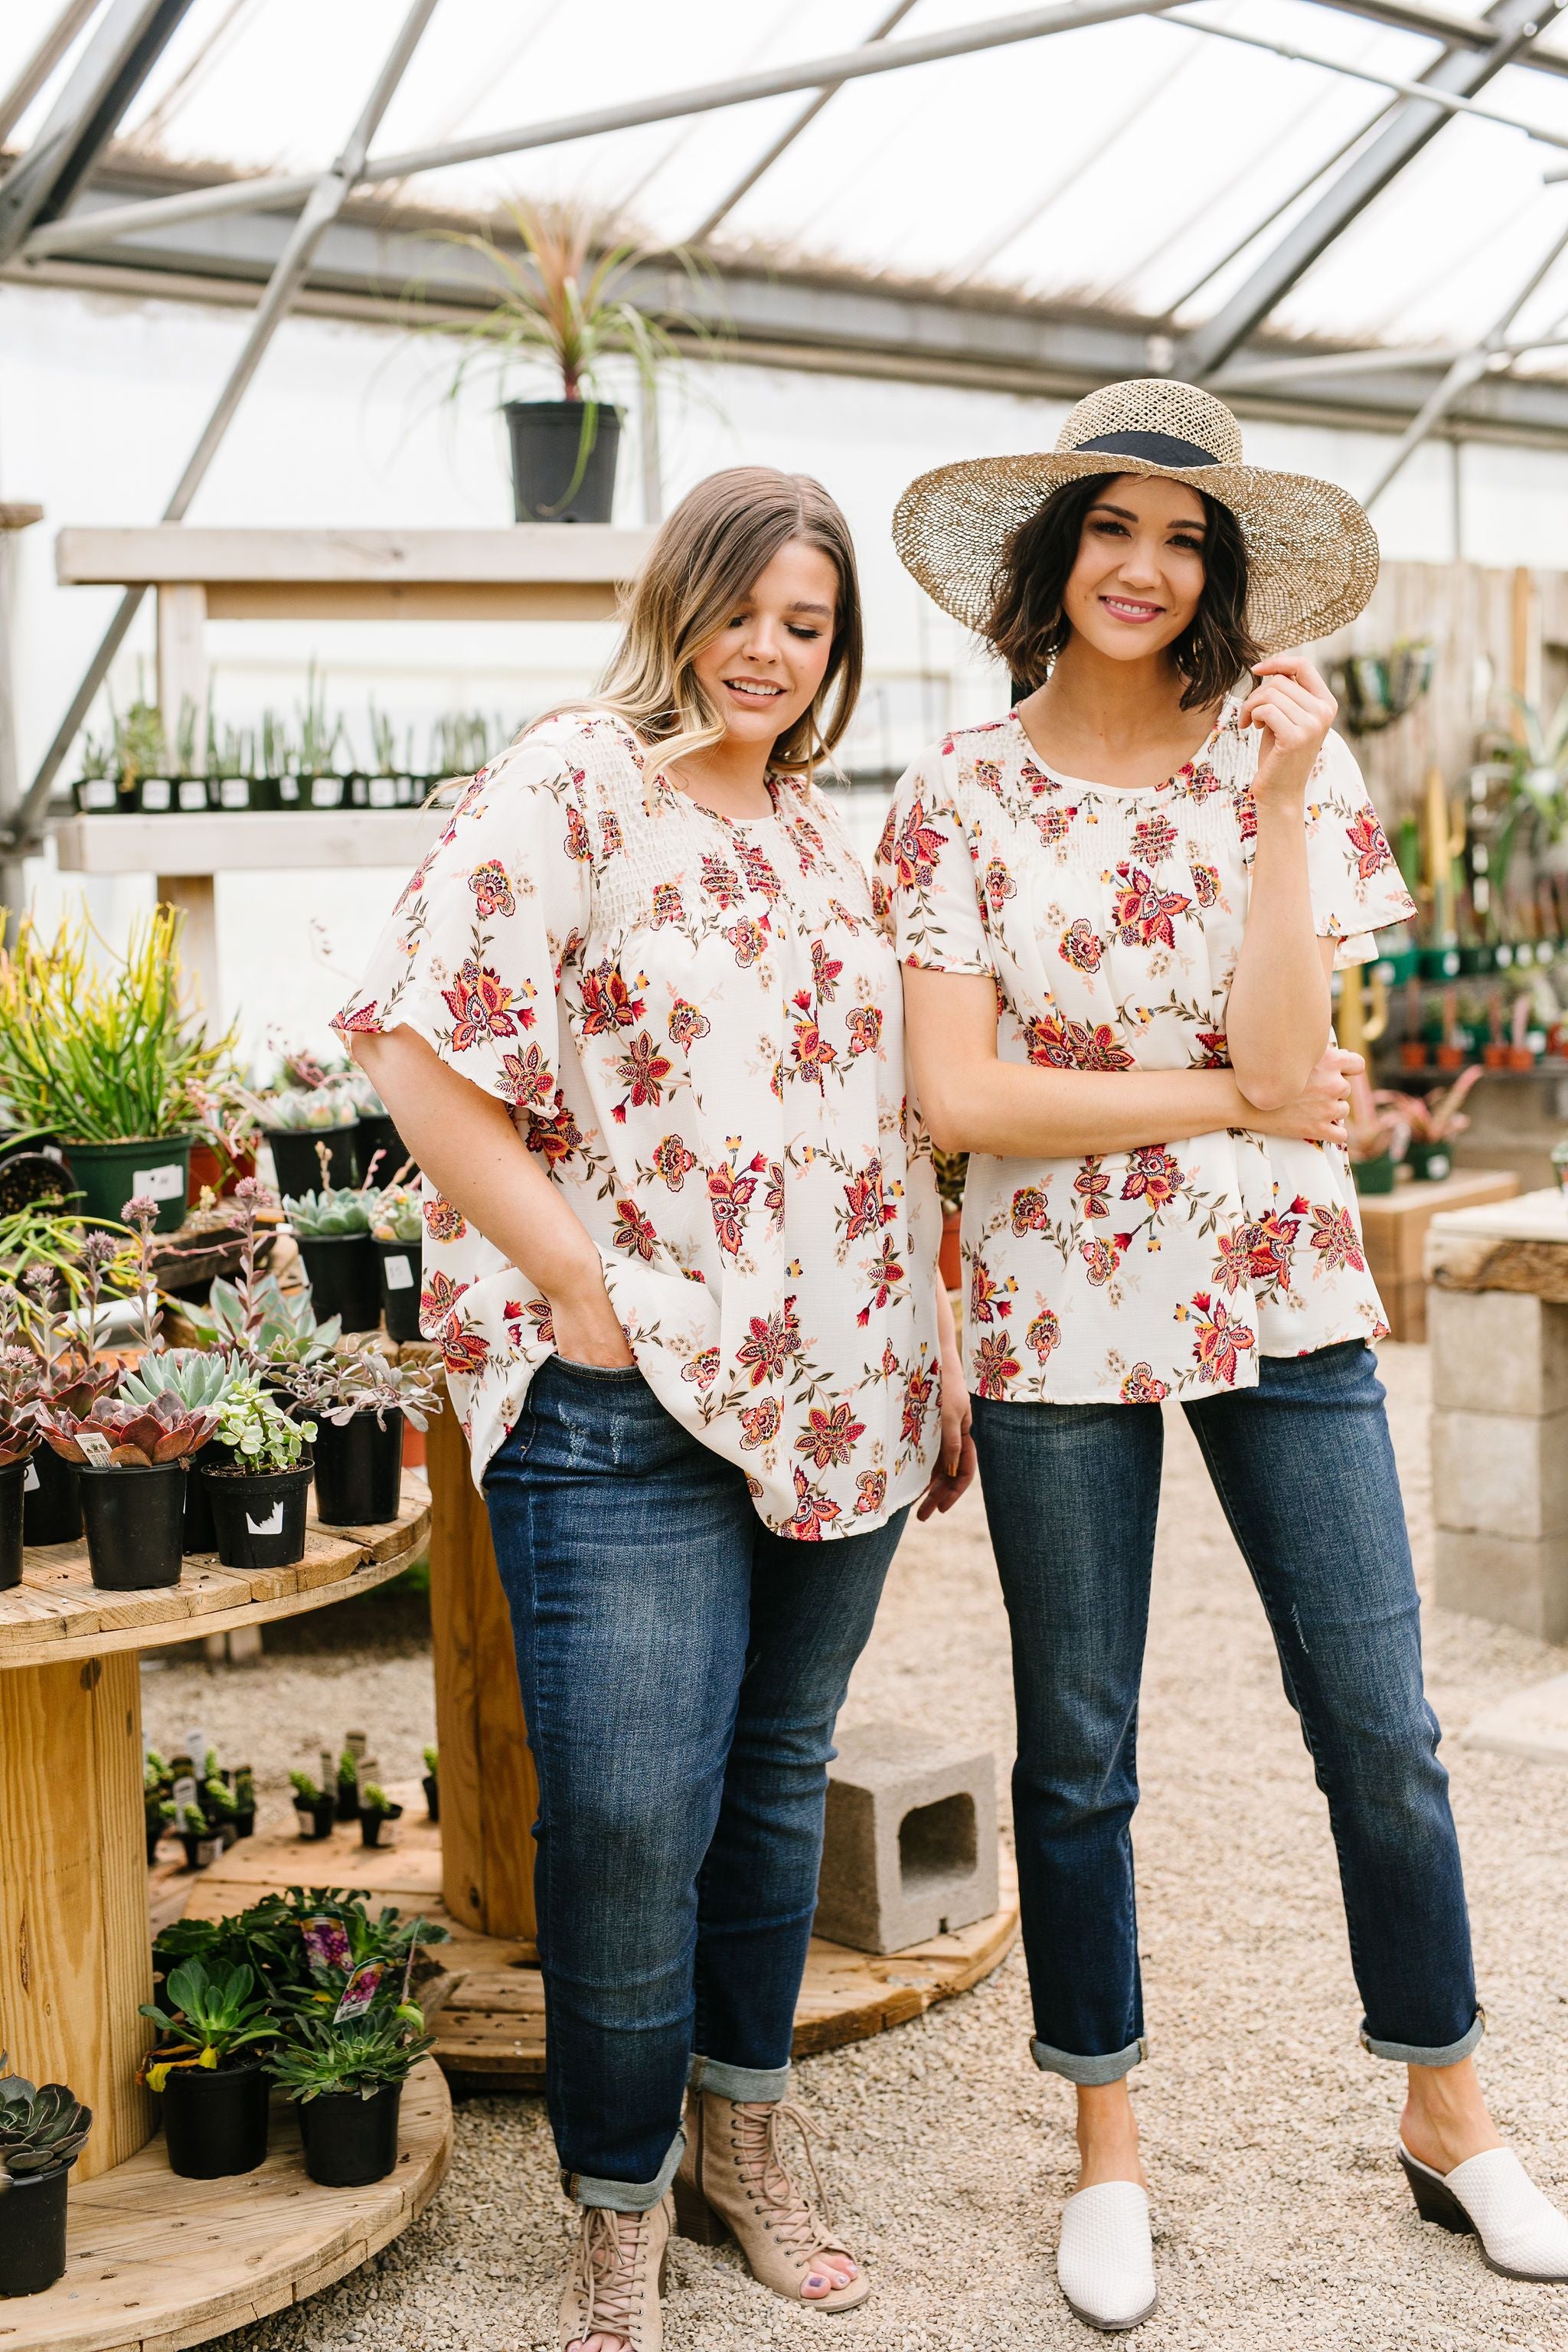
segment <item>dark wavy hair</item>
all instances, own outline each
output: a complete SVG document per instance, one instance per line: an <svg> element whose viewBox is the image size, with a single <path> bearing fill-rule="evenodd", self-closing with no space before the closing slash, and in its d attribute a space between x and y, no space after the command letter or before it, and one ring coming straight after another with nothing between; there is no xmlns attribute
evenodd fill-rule
<svg viewBox="0 0 1568 2352"><path fill-rule="evenodd" d="M1068 580L1079 554L1086 516L1116 476L1109 471L1065 482L1009 535L993 577L991 611L981 632L1009 667L1017 689L1026 692L1042 684L1073 633L1063 603ZM1208 707L1221 699L1261 655L1247 626L1247 553L1240 525L1230 509L1199 490L1207 525L1204 553L1205 584L1193 622L1168 650L1187 684L1180 703L1184 709Z"/></svg>

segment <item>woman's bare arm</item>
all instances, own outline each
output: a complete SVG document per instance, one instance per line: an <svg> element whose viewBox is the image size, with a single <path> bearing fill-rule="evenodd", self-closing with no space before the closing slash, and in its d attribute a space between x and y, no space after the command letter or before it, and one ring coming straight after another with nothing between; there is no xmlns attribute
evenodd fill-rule
<svg viewBox="0 0 1568 2352"><path fill-rule="evenodd" d="M1121 1151L1232 1128L1342 1143L1349 1076L1363 1067L1360 1056L1331 1050L1293 1099L1268 1113L1247 1099L1231 1070L1090 1072L1059 1071L1002 1061L997 1055L995 992L990 978L903 967L907 1040L917 1095L927 1128L940 1149L980 1151L1003 1157L1058 1159Z"/></svg>
<svg viewBox="0 0 1568 2352"><path fill-rule="evenodd" d="M599 1253L578 1218L519 1134L504 1105L448 1066L414 1029L402 1024L386 1033L353 1034L350 1048L384 1101L400 1135L439 1191L550 1301L559 1352L568 1360L605 1366L629 1365L634 1360L605 1289Z"/></svg>

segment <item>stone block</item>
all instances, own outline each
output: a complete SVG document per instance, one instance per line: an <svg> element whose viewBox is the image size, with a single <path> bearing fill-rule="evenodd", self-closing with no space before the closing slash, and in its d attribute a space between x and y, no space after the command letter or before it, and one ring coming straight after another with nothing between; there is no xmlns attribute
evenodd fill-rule
<svg viewBox="0 0 1568 2352"><path fill-rule="evenodd" d="M1446 1411L1431 1414L1431 1435L1434 1517L1439 1528L1492 1534L1523 1540L1568 1535L1568 1412L1546 1416Z"/></svg>
<svg viewBox="0 0 1568 2352"><path fill-rule="evenodd" d="M1434 1594L1438 1604L1516 1628L1542 1640L1557 1643L1568 1639L1568 1535L1520 1539L1494 1534L1438 1529L1436 1534Z"/></svg>
<svg viewBox="0 0 1568 2352"><path fill-rule="evenodd" d="M837 1761L830 1768L825 1846L815 1933L832 1941L879 1953L897 1951L988 1917L999 1906L994 1761L990 1753L940 1746L902 1726L880 1724L841 1735Z"/></svg>
<svg viewBox="0 0 1568 2352"><path fill-rule="evenodd" d="M1433 1405L1436 1410L1540 1417L1568 1412L1568 1307L1528 1295L1497 1291L1462 1291L1433 1286L1427 1299L1427 1337L1430 1343Z"/></svg>

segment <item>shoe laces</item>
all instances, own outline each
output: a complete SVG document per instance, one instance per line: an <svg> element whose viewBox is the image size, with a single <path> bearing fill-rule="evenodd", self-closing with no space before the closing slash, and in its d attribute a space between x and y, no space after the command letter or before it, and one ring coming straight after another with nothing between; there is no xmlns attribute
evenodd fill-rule
<svg viewBox="0 0 1568 2352"><path fill-rule="evenodd" d="M585 2341L596 2332L623 2337L635 2347L641 2326L647 2280L647 2214L593 2207L584 2208L573 2283L585 2313L579 2336Z"/></svg>
<svg viewBox="0 0 1568 2352"><path fill-rule="evenodd" d="M830 2243L831 2217L813 2142L822 2137L821 2127L795 2102L784 2100L762 2104L734 2103L735 2141L743 2179L769 2210L769 2228L784 2249L793 2254L812 2254ZM784 2131L793 2128L797 2134L816 2193L815 2202L803 2192L785 2160L782 2142Z"/></svg>

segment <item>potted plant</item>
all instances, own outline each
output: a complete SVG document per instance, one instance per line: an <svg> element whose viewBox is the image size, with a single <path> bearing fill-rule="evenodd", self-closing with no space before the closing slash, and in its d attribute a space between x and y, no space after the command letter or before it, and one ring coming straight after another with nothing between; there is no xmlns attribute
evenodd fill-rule
<svg viewBox="0 0 1568 2352"><path fill-rule="evenodd" d="M368 1350L347 1358L331 1358L293 1370L289 1376L290 1393L317 1423L315 1448L316 1515L324 1525L358 1527L385 1524L396 1519L400 1507L404 1422L423 1432L429 1413L441 1408L434 1377L425 1366L396 1366Z"/></svg>
<svg viewBox="0 0 1568 2352"><path fill-rule="evenodd" d="M35 2084L17 2075L0 2073L0 2299L43 2294L66 2270L67 2178L89 2137L93 2116L63 2084ZM0 2050L0 2070L5 2065L6 2053Z"/></svg>
<svg viewBox="0 0 1568 2352"><path fill-rule="evenodd" d="M217 1416L215 1433L223 1452L200 1473L208 1489L219 1559L226 1567L254 1569L288 1565L304 1557L308 1495L311 1477L310 1445L316 1433L314 1423L296 1422L259 1386L238 1381L228 1391Z"/></svg>
<svg viewBox="0 0 1568 2352"><path fill-rule="evenodd" d="M358 1816L363 1845L372 1848L381 1846L383 1828L388 1823L401 1820L404 1806L391 1799L384 1788L373 1780L362 1780L358 1785Z"/></svg>
<svg viewBox="0 0 1568 2352"><path fill-rule="evenodd" d="M223 1851L223 1842L199 1804L186 1802L176 1807L174 1826L184 1848L187 1868L195 1869L207 1866L217 1860Z"/></svg>
<svg viewBox="0 0 1568 2352"><path fill-rule="evenodd" d="M381 1270L370 1228L377 1195L363 1188L332 1187L324 1181L321 1189L284 1198L284 1212L299 1246L315 1301L329 1312L339 1315L345 1331L366 1332L380 1328Z"/></svg>
<svg viewBox="0 0 1568 2352"><path fill-rule="evenodd" d="M336 1769L336 1818L341 1823L357 1821L359 1811L359 1769L363 1748L363 1738L359 1746L349 1745L340 1753Z"/></svg>
<svg viewBox="0 0 1568 2352"><path fill-rule="evenodd" d="M22 1580L26 1491L30 1477L37 1483L31 1463L41 1444L34 1415L41 1400L40 1366L33 1351L16 1341L16 1309L13 1299L0 1297L0 1591L15 1588Z"/></svg>
<svg viewBox="0 0 1568 2352"><path fill-rule="evenodd" d="M268 2140L268 2084L261 2061L261 2046L275 2041L278 2030L253 1969L247 1964L207 1963L195 1956L171 1970L163 1988L167 2009L153 2003L140 2004L140 2011L159 2028L160 2042L143 2062L140 2079L163 2098L165 2147L171 2169L184 2178L211 2179L254 2171L266 2158Z"/></svg>
<svg viewBox="0 0 1568 2352"><path fill-rule="evenodd" d="M1375 1099L1364 1074L1351 1079L1351 1099L1347 1122L1349 1156L1352 1180L1359 1193L1392 1193L1395 1184L1394 1168L1404 1150L1407 1131L1400 1116Z"/></svg>
<svg viewBox="0 0 1568 2352"><path fill-rule="evenodd" d="M91 1581L103 1590L132 1591L177 1584L181 1571L186 1463L214 1432L216 1414L189 1412L167 1392L147 1407L100 1397L87 1415L79 1416L56 1407L39 1407L38 1423L47 1443L79 1471Z"/></svg>
<svg viewBox="0 0 1568 2352"><path fill-rule="evenodd" d="M1436 1090L1425 1097L1380 1089L1373 1098L1379 1109L1393 1114L1408 1136L1405 1158L1417 1181L1441 1181L1452 1171L1451 1144L1469 1123L1459 1107L1482 1074L1481 1065L1471 1065L1453 1085Z"/></svg>
<svg viewBox="0 0 1568 2352"><path fill-rule="evenodd" d="M331 2187L361 2187L386 2178L396 2167L400 2098L410 2068L434 2045L416 2004L408 2003L338 2021L302 2014L289 2022L285 2035L268 2059L268 2071L298 2110L307 2172L313 2181Z"/></svg>
<svg viewBox="0 0 1568 2352"><path fill-rule="evenodd" d="M346 1185L355 1181L354 1144L359 1115L352 1097L342 1087L329 1085L311 1088L292 1086L250 1100L270 1150L279 1192L303 1192L318 1182ZM319 1175L323 1150L325 1172Z"/></svg>
<svg viewBox="0 0 1568 2352"><path fill-rule="evenodd" d="M336 1813L336 1797L334 1789L324 1789L302 1770L290 1770L289 1779L294 1792L293 1804L300 1820L300 1835L316 1841L330 1837Z"/></svg>
<svg viewBox="0 0 1568 2352"><path fill-rule="evenodd" d="M438 1749L434 1747L425 1747L422 1751L426 1770L422 1782L426 1803L428 1818L434 1823L439 1822Z"/></svg>
<svg viewBox="0 0 1568 2352"><path fill-rule="evenodd" d="M207 733L207 802L210 809L219 812L247 809L259 803L253 801L252 772L254 764L253 739L249 731L226 726L219 736L209 719Z"/></svg>
<svg viewBox="0 0 1568 2352"><path fill-rule="evenodd" d="M173 1782L169 1767L158 1751L149 1749L145 1752L143 1772L144 1820L148 1867L155 1862L157 1848L164 1833L175 1822L177 1808L172 1793Z"/></svg>
<svg viewBox="0 0 1568 2352"><path fill-rule="evenodd" d="M257 1803L253 1767L242 1765L235 1769L232 1778L232 1790L235 1804L235 1825L237 1837L243 1840L254 1834Z"/></svg>
<svg viewBox="0 0 1568 2352"><path fill-rule="evenodd" d="M195 1087L207 1087L232 1050L232 1033L212 1043L183 999L178 944L181 917L169 907L158 907L150 919L134 925L124 958L114 957L96 940L85 912L64 920L52 940L46 940L32 916L22 919L13 948L0 951L0 1089L22 1127L60 1135L86 1216L111 1220L130 1195L150 1195L157 1205L157 1230L176 1231L185 1215Z"/></svg>
<svg viewBox="0 0 1568 2352"><path fill-rule="evenodd" d="M373 1215L371 1229L379 1261L383 1318L388 1337L402 1343L420 1339L419 1306L422 1285L423 1213L417 1193L395 1185L382 1192Z"/></svg>
<svg viewBox="0 0 1568 2352"><path fill-rule="evenodd" d="M237 1841L237 1806L236 1797L218 1769L216 1755L210 1754L199 1792L198 1801L211 1834L216 1838L222 1850L226 1850Z"/></svg>
<svg viewBox="0 0 1568 2352"><path fill-rule="evenodd" d="M677 356L674 340L629 296L632 275L651 254L631 244L608 242L594 209L568 204L533 205L519 199L506 206L516 242L504 245L487 230L453 238L478 257L498 289L496 306L463 331L466 348L451 380L455 398L476 366L495 365L502 379L518 362L545 365L559 378L560 398L503 403L511 447L516 521L608 523L612 513L622 412L605 402L601 387L606 361L627 360L647 391L652 389L659 364ZM695 320L680 320L690 333L702 334ZM689 257L677 256L690 276L697 274Z"/></svg>
<svg viewBox="0 0 1568 2352"><path fill-rule="evenodd" d="M84 732L81 741L79 776L72 789L77 810L83 814L116 813L119 805L119 793L112 747Z"/></svg>
<svg viewBox="0 0 1568 2352"><path fill-rule="evenodd" d="M951 1292L963 1288L960 1235L968 1153L932 1150L932 1160L942 1219L939 1267L944 1286Z"/></svg>
<svg viewBox="0 0 1568 2352"><path fill-rule="evenodd" d="M178 1349L146 1352L133 1371L125 1374L120 1383L120 1396L129 1402L151 1406L159 1395L170 1395L189 1412L216 1415L231 1389L245 1376L236 1360L198 1349ZM216 1547L208 1494L198 1474L216 1458L219 1443L214 1435L190 1458L184 1502L182 1544L184 1554L208 1553Z"/></svg>
<svg viewBox="0 0 1568 2352"><path fill-rule="evenodd" d="M355 1162L360 1184L403 1185L417 1169L378 1092L364 1074L352 1069L338 1082L355 1106L359 1123L355 1138Z"/></svg>
<svg viewBox="0 0 1568 2352"><path fill-rule="evenodd" d="M139 664L139 692L121 717L110 705L113 754L118 774L117 805L121 812L165 813L173 803L173 791L163 717L159 706L146 698Z"/></svg>
<svg viewBox="0 0 1568 2352"><path fill-rule="evenodd" d="M306 703L299 709L300 724L299 745L300 797L303 806L313 809L334 809L342 806L345 794L342 749L345 724L340 714L329 723L324 697L324 681L319 679L313 662L309 666Z"/></svg>

